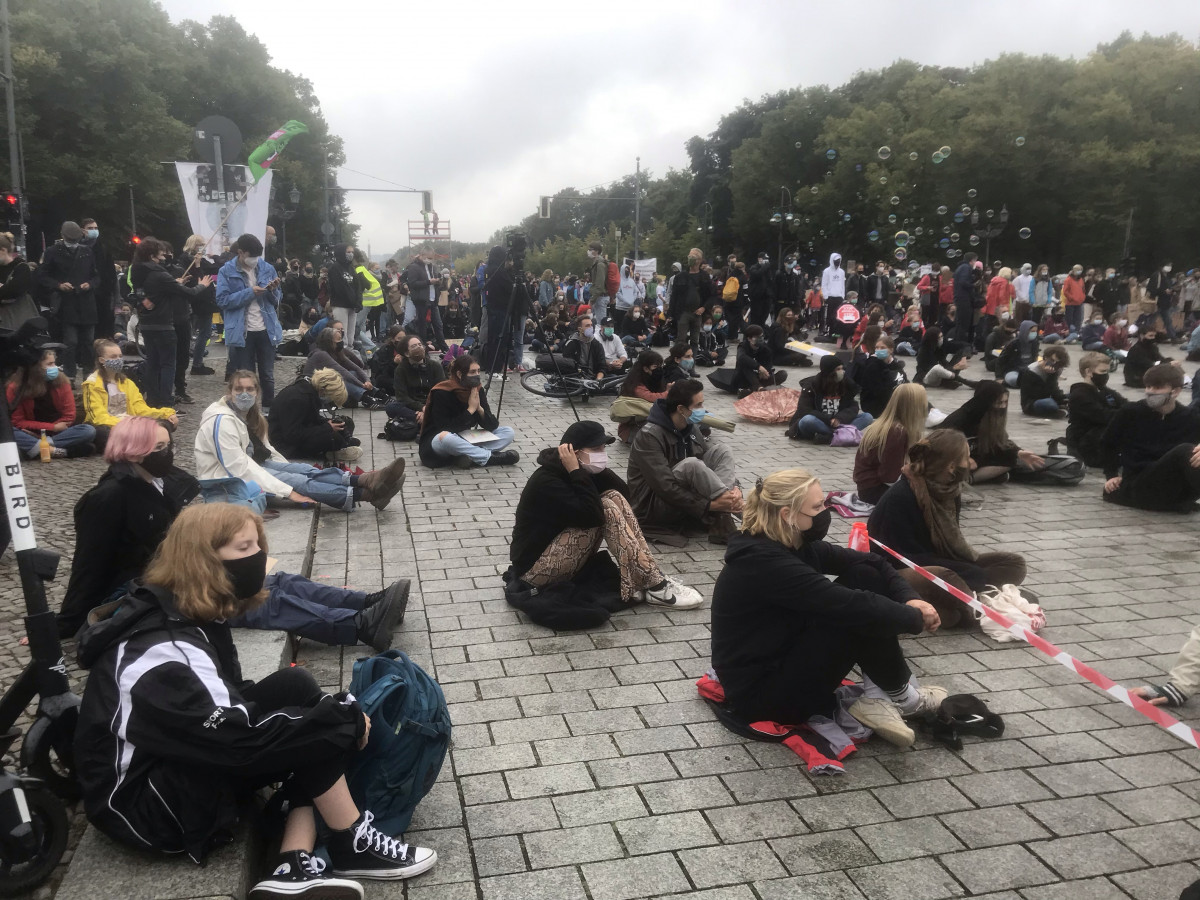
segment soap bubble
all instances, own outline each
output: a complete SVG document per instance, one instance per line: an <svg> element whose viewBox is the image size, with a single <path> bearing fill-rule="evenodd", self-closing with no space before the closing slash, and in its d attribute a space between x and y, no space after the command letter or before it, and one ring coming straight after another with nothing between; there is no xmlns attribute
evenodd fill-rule
<svg viewBox="0 0 1200 900"><path fill-rule="evenodd" d="M942 156L944 158L951 156L951 146L942 146L938 151Z"/></svg>
<svg viewBox="0 0 1200 900"><path fill-rule="evenodd" d="M911 260L908 267L911 272L916 272L920 267L920 263L915 260Z"/></svg>
<svg viewBox="0 0 1200 900"><path fill-rule="evenodd" d="M950 241L953 243L958 243L960 239L959 233L955 232L950 235Z"/></svg>
<svg viewBox="0 0 1200 900"><path fill-rule="evenodd" d="M943 161L945 157L939 152L932 153L932 162L935 164L939 164Z"/></svg>
<svg viewBox="0 0 1200 900"><path fill-rule="evenodd" d="M1018 136L1014 142L1017 147L1022 147L1025 145L1026 139L1024 136Z"/></svg>
<svg viewBox="0 0 1200 900"><path fill-rule="evenodd" d="M961 209L962 214L965 216L969 216L972 212L971 206L964 205Z"/></svg>
<svg viewBox="0 0 1200 900"><path fill-rule="evenodd" d="M924 229L921 227L917 227L914 232L916 236L920 236L924 233Z"/></svg>
<svg viewBox="0 0 1200 900"><path fill-rule="evenodd" d="M862 165L860 164L856 164L855 169L856 171L861 172L862 170Z"/></svg>
<svg viewBox="0 0 1200 900"><path fill-rule="evenodd" d="M956 223L960 223L964 221L964 215L960 212L956 212L953 218Z"/></svg>
<svg viewBox="0 0 1200 900"><path fill-rule="evenodd" d="M889 159L892 153L890 147L886 146L882 146L877 150L878 159L885 160Z"/></svg>
<svg viewBox="0 0 1200 900"><path fill-rule="evenodd" d="M1018 236L1023 240L1029 239L1031 237L1032 233L1031 229L1027 227L1022 227L1018 233Z"/></svg>
<svg viewBox="0 0 1200 900"><path fill-rule="evenodd" d="M976 246L980 243L980 239L978 235L972 234L969 238L969 242L971 246Z"/></svg>
<svg viewBox="0 0 1200 900"><path fill-rule="evenodd" d="M843 214L844 210L843 209L839 209L837 212L837 213L839 216Z"/></svg>
<svg viewBox="0 0 1200 900"><path fill-rule="evenodd" d="M977 189L972 188L967 191L968 198L973 199L977 196Z"/></svg>
<svg viewBox="0 0 1200 900"><path fill-rule="evenodd" d="M990 209L986 210L986 217L990 219L991 218L993 217L995 213L994 209Z"/></svg>
<svg viewBox="0 0 1200 900"><path fill-rule="evenodd" d="M897 247L892 254L897 261L905 261L908 255L906 249L902 247Z"/></svg>
<svg viewBox="0 0 1200 900"><path fill-rule="evenodd" d="M888 219L889 224L896 224L897 218L895 214L889 214Z"/></svg>
<svg viewBox="0 0 1200 900"><path fill-rule="evenodd" d="M867 236L869 241L873 243L879 241L879 232L876 230L871 230Z"/></svg>
<svg viewBox="0 0 1200 900"><path fill-rule="evenodd" d="M948 212L948 207L944 205L940 205L937 209L937 214L945 216Z"/></svg>
<svg viewBox="0 0 1200 900"><path fill-rule="evenodd" d="M832 177L832 173L833 174L831 170L827 170L825 173L825 177L828 178Z"/></svg>
<svg viewBox="0 0 1200 900"><path fill-rule="evenodd" d="M796 141L794 145L794 148L798 150L802 148L802 144L800 141Z"/></svg>
<svg viewBox="0 0 1200 900"><path fill-rule="evenodd" d="M831 161L837 158L837 150L831 148L826 151L826 158Z"/></svg>
<svg viewBox="0 0 1200 900"><path fill-rule="evenodd" d="M851 214L847 213L843 215L843 221L847 222L851 221Z"/></svg>
<svg viewBox="0 0 1200 900"><path fill-rule="evenodd" d="M939 240L938 245L939 247L944 249L950 247L950 242L948 238L944 237Z"/></svg>
<svg viewBox="0 0 1200 900"><path fill-rule="evenodd" d="M954 259L957 255L955 249L949 249L946 253L947 259Z"/></svg>
<svg viewBox="0 0 1200 900"><path fill-rule="evenodd" d="M951 231L952 230L950 226L946 225L942 227L942 233L948 235Z"/></svg>
<svg viewBox="0 0 1200 900"><path fill-rule="evenodd" d="M890 199L890 204L894 206L899 205L900 201L900 197L893 195Z"/></svg>
<svg viewBox="0 0 1200 900"><path fill-rule="evenodd" d="M910 161L915 161L919 158L919 154L915 151L911 151L909 155Z"/></svg>
<svg viewBox="0 0 1200 900"><path fill-rule="evenodd" d="M886 185L888 180L886 176L880 176L879 181L880 185Z"/></svg>
<svg viewBox="0 0 1200 900"><path fill-rule="evenodd" d="M894 241L897 247L906 247L910 238L909 232L901 230L895 233L894 237Z"/></svg>
<svg viewBox="0 0 1200 900"><path fill-rule="evenodd" d="M819 187L815 185L813 185L810 189L811 194L815 195L819 193Z"/></svg>

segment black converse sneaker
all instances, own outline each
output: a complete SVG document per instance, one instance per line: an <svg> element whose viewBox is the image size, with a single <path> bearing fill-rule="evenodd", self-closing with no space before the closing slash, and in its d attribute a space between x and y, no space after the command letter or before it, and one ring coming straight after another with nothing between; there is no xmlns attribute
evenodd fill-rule
<svg viewBox="0 0 1200 900"><path fill-rule="evenodd" d="M374 815L365 809L357 820L348 830L332 832L327 843L334 873L340 877L375 879L404 879L418 875L432 868L437 860L437 853L432 849L416 847L384 833L372 825Z"/></svg>
<svg viewBox="0 0 1200 900"><path fill-rule="evenodd" d="M275 900L279 898L303 898L307 900L363 900L363 889L357 882L343 878L325 877L323 873L326 864L323 860L304 851L292 851L280 854L276 867L270 876L257 883L249 892L248 900Z"/></svg>

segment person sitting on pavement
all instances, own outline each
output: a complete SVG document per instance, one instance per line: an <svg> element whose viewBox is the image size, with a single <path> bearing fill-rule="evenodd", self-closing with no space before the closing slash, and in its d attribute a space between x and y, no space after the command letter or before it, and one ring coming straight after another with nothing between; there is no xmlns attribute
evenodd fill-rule
<svg viewBox="0 0 1200 900"><path fill-rule="evenodd" d="M1127 314L1122 312L1114 312L1109 319L1109 328L1104 332L1103 342L1106 350L1122 360L1127 358L1130 347L1130 339Z"/></svg>
<svg viewBox="0 0 1200 900"><path fill-rule="evenodd" d="M94 353L97 364L96 370L84 380L81 391L84 410L84 423L95 428L94 446L97 452L102 452L113 426L131 416L147 417L169 422L172 429L178 425L178 416L173 408L153 408L146 403L136 383L124 374L124 360L119 345L109 339L99 339L94 342Z"/></svg>
<svg viewBox="0 0 1200 900"><path fill-rule="evenodd" d="M633 307L623 318L620 330L621 340L629 351L646 347L649 342L649 333L650 327L641 305Z"/></svg>
<svg viewBox="0 0 1200 900"><path fill-rule="evenodd" d="M576 320L576 334L567 341L563 350L563 355L573 360L584 377L603 379L609 370L603 346L600 341L596 339L592 316L584 314Z"/></svg>
<svg viewBox="0 0 1200 900"><path fill-rule="evenodd" d="M1003 378L1003 373L997 372L997 364L1007 347L1017 339L1017 326L1012 320L1008 313L1002 313L995 326L987 336L985 340L983 353L985 370Z"/></svg>
<svg viewBox="0 0 1200 900"><path fill-rule="evenodd" d="M268 436L268 424L261 411L257 376L246 370L235 370L227 383L225 394L205 410L195 437L195 463L200 481L233 477L255 485L267 496L302 503L319 502L349 513L358 501L370 502L377 510L383 510L403 486L405 460L399 457L383 469L357 475L336 468L320 469L308 464L290 462L271 445Z"/></svg>
<svg viewBox="0 0 1200 900"><path fill-rule="evenodd" d="M1168 680L1162 684L1145 686L1132 689L1130 693L1143 699L1155 706L1163 706L1173 708L1183 706L1200 688L1200 625L1193 628L1168 675Z"/></svg>
<svg viewBox="0 0 1200 900"><path fill-rule="evenodd" d="M814 716L833 717L840 706L835 693L856 665L862 673L866 694L848 707L850 715L898 746L912 746L916 736L903 718L937 710L948 693L942 688L917 686L897 636L936 631L941 624L936 610L879 555L847 549L823 540L831 522L819 480L805 469L787 469L760 479L747 498L742 531L732 536L714 590L711 617L712 664L734 713L746 722L769 721L798 726Z"/></svg>
<svg viewBox="0 0 1200 900"><path fill-rule="evenodd" d="M817 444L829 444L836 429L845 425L853 426L861 432L874 420L870 414L861 411L856 400L858 388L846 375L842 361L835 354L821 357L819 373L801 381L800 396L786 435L794 439L811 441Z"/></svg>
<svg viewBox="0 0 1200 900"><path fill-rule="evenodd" d="M856 369L853 378L861 388L860 405L864 411L874 417L880 415L886 407L894 391L900 386L908 382L904 362L896 357L893 348L893 338L882 334L876 341L872 355L860 364Z"/></svg>
<svg viewBox="0 0 1200 900"><path fill-rule="evenodd" d="M626 371L630 363L625 345L617 334L614 320L610 317L604 319L601 325L601 336L599 342L604 351L607 370L611 375Z"/></svg>
<svg viewBox="0 0 1200 900"><path fill-rule="evenodd" d="M73 458L89 456L94 452L95 428L89 424L74 424L77 412L71 381L57 364L55 350L42 350L38 361L17 368L6 384L6 395L15 442L20 452L28 459L39 458L41 438L44 434L50 446L52 458Z"/></svg>
<svg viewBox="0 0 1200 900"><path fill-rule="evenodd" d="M917 353L917 365L914 381L928 388L944 387L949 388L956 388L965 383L960 373L966 368L969 362L966 356L966 345L944 339L941 327L931 327L926 330Z"/></svg>
<svg viewBox="0 0 1200 900"><path fill-rule="evenodd" d="M302 376L278 393L268 418L268 434L272 444L286 457L317 460L325 462L352 462L362 457L361 441L353 436L353 421L343 417L335 417L329 407L345 407L348 399L346 387L340 376L333 369L318 369L310 376Z"/></svg>
<svg viewBox="0 0 1200 900"><path fill-rule="evenodd" d="M1126 404L1125 398L1108 386L1111 363L1109 357L1102 352L1084 352L1079 361L1079 368L1083 381L1073 384L1069 392L1068 425L1066 431L1066 445L1068 450L1090 467L1103 467L1104 460L1100 445L1101 436L1117 411Z"/></svg>
<svg viewBox="0 0 1200 900"><path fill-rule="evenodd" d="M1125 360L1124 371L1125 386L1142 387L1144 376L1152 367L1168 363L1178 366L1178 360L1169 360L1163 356L1158 341L1159 320L1155 317L1140 333L1137 340L1129 350Z"/></svg>
<svg viewBox="0 0 1200 900"><path fill-rule="evenodd" d="M1107 329L1102 309L1096 307L1089 322L1083 325L1080 335L1080 341L1083 351L1104 351L1103 337Z"/></svg>
<svg viewBox="0 0 1200 900"><path fill-rule="evenodd" d="M788 348L787 344L794 340L798 340L798 334L796 314L790 307L784 307L779 314L778 321L772 326L769 342L772 364L782 366L811 366L812 362L807 355Z"/></svg>
<svg viewBox="0 0 1200 900"><path fill-rule="evenodd" d="M724 365L728 354L728 347L722 332L716 330L714 314L707 314L703 317L700 332L697 336L697 342L694 355L697 365L708 367L720 367Z"/></svg>
<svg viewBox="0 0 1200 900"><path fill-rule="evenodd" d="M75 546L70 579L57 621L61 637L74 637L89 612L141 575L178 513L201 492L197 479L175 465L171 435L158 420L131 416L116 424L104 455L110 469L80 499L74 508ZM409 590L409 581L397 581L386 590L369 594L317 583L298 575L276 572L267 577L268 602L231 621L233 626L286 631L329 645L369 644L379 653L391 646L393 630L403 618Z"/></svg>
<svg viewBox="0 0 1200 900"><path fill-rule="evenodd" d="M264 600L267 544L261 520L248 508L225 502L188 507L173 522L139 584L106 614L98 611L79 637L79 662L90 670L75 732L75 768L89 821L114 841L145 851L188 855L198 863L228 839L228 829L239 817L239 806L258 788L282 782L289 811L273 874L250 889L254 898L321 896L361 897L361 887L344 877L394 879L415 876L436 864L437 853L375 830L371 811L357 809L343 774L355 751L365 746L371 722L350 694L326 694L304 667L282 668L256 683L244 680L228 622ZM334 878L325 878L312 855L315 839L314 805L330 833L326 843Z"/></svg>
<svg viewBox="0 0 1200 900"><path fill-rule="evenodd" d="M1044 418L1065 418L1067 400L1059 384L1059 377L1069 364L1069 354L1064 346L1053 345L1044 349L1042 358L1017 371L1021 407L1024 414Z"/></svg>
<svg viewBox="0 0 1200 900"><path fill-rule="evenodd" d="M615 559L620 575L621 600L629 604L641 602L678 609L693 608L703 603L700 593L662 574L630 505L627 485L608 465L606 446L614 441L597 422L585 420L573 423L565 432L558 447L545 449L537 456L538 466L524 487L516 511L510 553L513 570L524 583L539 589L574 579L604 542Z"/></svg>
<svg viewBox="0 0 1200 900"><path fill-rule="evenodd" d="M386 411L390 419L410 419L420 426L424 411L432 387L446 380L446 375L441 361L429 358L424 342L416 335L407 336L403 352L398 355L393 378L396 398L387 404Z"/></svg>
<svg viewBox="0 0 1200 900"><path fill-rule="evenodd" d="M385 408L386 402L367 395L374 387L370 374L355 351L345 346L345 325L337 320L332 320L317 336L303 368L303 374L311 375L319 369L332 369L342 378L350 398L356 406L360 403L365 410L380 410Z"/></svg>
<svg viewBox="0 0 1200 900"><path fill-rule="evenodd" d="M922 436L928 408L927 396L923 385L903 384L894 391L881 415L865 430L855 458L853 476L859 498L866 503L876 504L890 486L899 480L909 450Z"/></svg>
<svg viewBox="0 0 1200 900"><path fill-rule="evenodd" d="M771 351L765 338L763 328L758 325L750 325L745 329L744 340L739 344L734 373L729 389L741 398L762 389L779 385L786 381L788 372L775 372Z"/></svg>
<svg viewBox="0 0 1200 900"><path fill-rule="evenodd" d="M368 361L371 381L374 387L390 396L395 394L394 374L397 363L404 355L409 339L401 324L393 324L387 330L385 337Z"/></svg>
<svg viewBox="0 0 1200 900"><path fill-rule="evenodd" d="M902 469L902 477L883 494L868 519L868 534L966 593L984 590L988 585L1023 584L1028 572L1024 558L1011 552L975 552L960 530L961 490L971 471L967 439L955 430L935 430L908 449L909 460ZM893 564L920 595L936 607L944 625L948 627L974 622L970 607L893 558Z"/></svg>
<svg viewBox="0 0 1200 900"><path fill-rule="evenodd" d="M995 361L994 373L997 379L1014 388L1018 386L1019 371L1037 361L1040 354L1040 346L1036 322L1026 320L1019 324L1017 338L1004 346Z"/></svg>
<svg viewBox="0 0 1200 900"><path fill-rule="evenodd" d="M647 422L633 439L628 466L628 482L633 508L642 527L679 533L689 527L706 526L711 542L722 544L736 527L733 516L742 512L742 497L732 452L723 444L703 438L698 423L705 417L703 386L699 381L688 379L672 383L665 398L654 402Z"/></svg>
<svg viewBox="0 0 1200 900"><path fill-rule="evenodd" d="M664 364L662 375L663 386L668 387L676 381L694 379L695 361L695 355L691 345L683 342L677 342L669 348L668 357Z"/></svg>
<svg viewBox="0 0 1200 900"><path fill-rule="evenodd" d="M970 483L977 484L992 481L1006 482L1012 469L1035 470L1045 466L1045 459L1031 451L1021 449L1009 438L1006 428L1009 394L1008 388L1000 382L983 381L976 386L973 396L936 427L940 429L952 429L960 432L967 438L970 445Z"/></svg>
<svg viewBox="0 0 1200 900"><path fill-rule="evenodd" d="M512 465L519 461L518 451L507 449L515 438L515 431L510 427L500 425L498 420L491 412L480 374L480 364L473 356L463 354L452 361L448 378L436 384L430 389L426 405L422 412L419 451L421 462L428 467L435 468L453 465L459 468Z"/></svg>
<svg viewBox="0 0 1200 900"><path fill-rule="evenodd" d="M1144 377L1145 399L1126 404L1115 413L1100 439L1105 474L1104 499L1119 504L1152 511L1195 511L1200 492L1200 414L1178 402L1183 386L1183 375L1178 367L1160 364L1148 370Z"/></svg>
<svg viewBox="0 0 1200 900"><path fill-rule="evenodd" d="M652 350L642 350L621 386L620 396L639 399L651 404L666 397L668 385L664 385L663 376L664 363L660 354ZM646 420L636 421L622 421L618 428L618 438L625 443L631 443L634 435Z"/></svg>

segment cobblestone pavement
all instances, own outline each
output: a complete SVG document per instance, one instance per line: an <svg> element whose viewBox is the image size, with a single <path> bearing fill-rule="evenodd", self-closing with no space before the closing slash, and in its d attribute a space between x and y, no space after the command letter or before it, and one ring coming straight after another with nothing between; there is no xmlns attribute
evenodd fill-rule
<svg viewBox="0 0 1200 900"><path fill-rule="evenodd" d="M517 429L521 462L516 468L432 471L418 466L414 445L375 440L383 414L356 412L365 470L403 455L411 464L401 507L320 513L312 576L372 591L400 576L415 579L412 603L397 642L443 683L455 725L454 744L439 782L418 811L409 838L437 848L440 865L408 885L370 885L367 897L418 900L623 900L684 894L706 900L805 898L1064 900L1084 897L1171 900L1200 875L1200 755L1028 646L995 644L977 633L951 632L904 641L905 650L924 681L981 695L1006 721L1005 737L951 751L922 740L905 752L874 739L848 759L843 777L808 777L796 756L780 746L744 741L719 726L696 694L694 682L709 665L709 612L632 608L590 633L555 634L531 624L505 603L501 588L513 511L539 449L556 444L572 415L566 405L523 392L515 381L506 383L501 420ZM1098 472L1077 488L979 487L983 509L964 512L964 531L975 547L1023 552L1048 616L1046 638L1131 686L1166 671L1200 613L1198 519L1125 510L1103 503ZM739 423L736 435L717 435L735 448L743 481L789 465L813 468L827 489L851 488L852 450L796 444L783 438L783 427ZM30 468L40 537L69 550L71 503L103 467L87 461ZM663 569L710 596L723 552L700 539L681 549L658 549ZM296 655L327 687L345 686L355 653L303 642ZM1 563L5 677L23 661L13 566ZM1063 425L1036 425L1013 406L1009 432L1025 447L1041 452ZM947 412L966 399L968 391L933 390L932 401ZM706 407L734 419L730 396L706 390ZM607 404L593 402L582 411L608 425ZM850 522L836 518L829 539L844 542ZM609 453L614 467L623 472L627 450L619 443ZM1195 704L1184 719L1200 727ZM813 370L791 370L790 384ZM977 360L966 375L982 377Z"/></svg>

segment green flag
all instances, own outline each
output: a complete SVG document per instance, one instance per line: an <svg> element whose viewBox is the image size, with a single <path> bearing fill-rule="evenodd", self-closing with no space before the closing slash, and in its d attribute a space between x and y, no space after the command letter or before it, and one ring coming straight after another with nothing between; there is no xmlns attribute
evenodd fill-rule
<svg viewBox="0 0 1200 900"><path fill-rule="evenodd" d="M248 165L255 182L257 184L293 136L309 132L308 126L296 120L289 120L286 124L269 136L266 141L250 154L248 158Z"/></svg>

